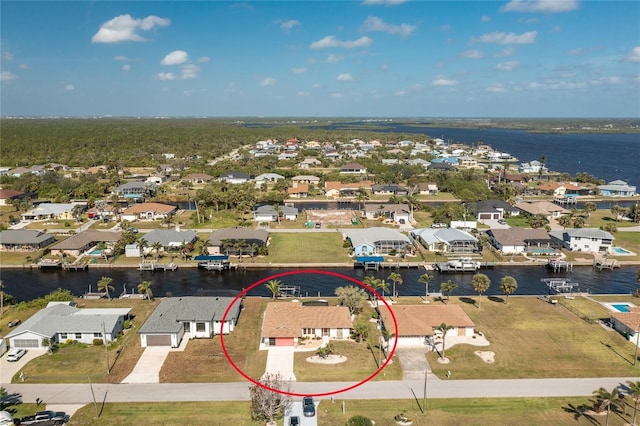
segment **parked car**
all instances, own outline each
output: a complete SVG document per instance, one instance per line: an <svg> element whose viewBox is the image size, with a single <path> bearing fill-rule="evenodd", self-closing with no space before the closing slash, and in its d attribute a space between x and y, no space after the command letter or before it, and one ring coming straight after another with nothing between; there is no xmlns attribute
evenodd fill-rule
<svg viewBox="0 0 640 426"><path fill-rule="evenodd" d="M135 234L136 233L140 232L139 231L137 228L131 227L127 227L126 230L127 231Z"/></svg>
<svg viewBox="0 0 640 426"><path fill-rule="evenodd" d="M500 224L505 225L507 223L505 219L501 218L496 221Z"/></svg>
<svg viewBox="0 0 640 426"><path fill-rule="evenodd" d="M27 352L27 350L22 348L18 348L16 349L12 349L7 355L7 361L13 362L17 361L23 357Z"/></svg>
<svg viewBox="0 0 640 426"><path fill-rule="evenodd" d="M13 320L8 323L8 327L11 328L15 327L21 324L21 320L17 319L16 319L14 320Z"/></svg>
<svg viewBox="0 0 640 426"><path fill-rule="evenodd" d="M64 412L45 411L41 411L36 413L32 416L23 417L18 425L33 426L31 425L44 426L61 426L65 424L70 420L70 416Z"/></svg>
<svg viewBox="0 0 640 426"><path fill-rule="evenodd" d="M289 420L289 426L299 426L300 424L300 418L297 416L291 416Z"/></svg>
<svg viewBox="0 0 640 426"><path fill-rule="evenodd" d="M22 403L22 395L19 393L13 393L0 397L0 410L4 410L5 408L13 405L17 405Z"/></svg>
<svg viewBox="0 0 640 426"><path fill-rule="evenodd" d="M315 416L316 412L315 405L312 397L304 397L303 400L303 415L306 417L311 417Z"/></svg>

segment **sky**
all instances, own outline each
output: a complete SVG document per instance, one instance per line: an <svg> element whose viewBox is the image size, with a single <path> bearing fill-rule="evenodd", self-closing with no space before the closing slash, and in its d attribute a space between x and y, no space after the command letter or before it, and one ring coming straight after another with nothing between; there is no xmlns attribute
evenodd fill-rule
<svg viewBox="0 0 640 426"><path fill-rule="evenodd" d="M0 2L0 115L5 116L102 116L327 117L640 117L640 2L573 0L449 1L368 0L352 1L105 1L5 1Z"/></svg>

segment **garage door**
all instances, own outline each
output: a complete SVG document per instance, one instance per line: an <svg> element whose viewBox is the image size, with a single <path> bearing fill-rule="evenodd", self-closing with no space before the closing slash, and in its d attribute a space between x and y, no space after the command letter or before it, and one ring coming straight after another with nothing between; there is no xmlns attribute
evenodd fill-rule
<svg viewBox="0 0 640 426"><path fill-rule="evenodd" d="M11 345L15 348L39 348L39 340L37 339L14 339L13 341L13 345Z"/></svg>
<svg viewBox="0 0 640 426"><path fill-rule="evenodd" d="M482 213L479 215L479 219L481 220L485 220L492 219L492 216L494 216L490 213Z"/></svg>
<svg viewBox="0 0 640 426"><path fill-rule="evenodd" d="M276 346L293 346L294 344L294 338L292 337L278 337L280 338L276 338Z"/></svg>
<svg viewBox="0 0 640 426"><path fill-rule="evenodd" d="M146 339L147 345L148 346L171 346L171 335L147 335Z"/></svg>

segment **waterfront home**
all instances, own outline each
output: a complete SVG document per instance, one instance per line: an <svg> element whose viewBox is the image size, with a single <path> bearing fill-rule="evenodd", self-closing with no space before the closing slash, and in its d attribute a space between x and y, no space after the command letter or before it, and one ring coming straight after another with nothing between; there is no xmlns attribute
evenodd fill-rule
<svg viewBox="0 0 640 426"><path fill-rule="evenodd" d="M545 229L539 228L538 229L514 227L507 229L489 229L486 233L494 247L502 253L508 255L531 252L532 253L545 253L544 249L550 249L553 245L553 240L549 235ZM549 250L548 253L553 253L553 250Z"/></svg>
<svg viewBox="0 0 640 426"><path fill-rule="evenodd" d="M215 230L209 235L207 249L208 254L212 255L225 254L239 254L241 250L243 254L255 253L259 247L263 247L267 245L269 235L268 231L261 229L255 229L240 227L235 227L231 228L224 228Z"/></svg>
<svg viewBox="0 0 640 426"><path fill-rule="evenodd" d="M354 254L357 256L383 255L394 253L412 252L413 248L408 237L400 232L393 229L380 227L373 228L345 230L343 233L343 238L351 243Z"/></svg>
<svg viewBox="0 0 640 426"><path fill-rule="evenodd" d="M498 220L510 216L519 216L520 210L501 200L495 199L491 199L489 200L483 200L476 203L475 215L478 220Z"/></svg>
<svg viewBox="0 0 640 426"><path fill-rule="evenodd" d="M410 209L405 204L385 204L367 203L364 207L364 216L370 220L374 220L389 221L401 225L405 225L411 223L413 220Z"/></svg>
<svg viewBox="0 0 640 426"><path fill-rule="evenodd" d="M141 181L139 182L128 182L117 187L111 192L116 195L122 198L136 199L136 200L144 198L148 196L153 196L157 190L157 185L153 183Z"/></svg>
<svg viewBox="0 0 640 426"><path fill-rule="evenodd" d="M297 188L300 185L318 185L320 181L320 178L316 176L312 175L298 175L291 178L293 188Z"/></svg>
<svg viewBox="0 0 640 426"><path fill-rule="evenodd" d="M268 205L263 205L256 208L253 213L253 220L257 222L276 222L280 219L293 221L297 220L298 214L298 208L287 206L282 206Z"/></svg>
<svg viewBox="0 0 640 426"><path fill-rule="evenodd" d="M435 304L423 305L393 305L393 311L397 324L397 329L394 323L392 315L386 305L381 304L379 308L383 327L391 336L388 343L390 347L394 346L397 339L397 347L421 347L428 346L433 348L442 338L442 332L437 328L444 323L451 328L446 331L446 336L459 336L470 337L474 335L475 324L458 304L446 305Z"/></svg>
<svg viewBox="0 0 640 426"><path fill-rule="evenodd" d="M551 182L546 182L538 185L538 190L543 194L550 195L556 198L560 198L566 195L578 195L581 188L571 183Z"/></svg>
<svg viewBox="0 0 640 426"><path fill-rule="evenodd" d="M48 220L69 220L74 218L74 208L78 205L84 206L84 204L78 203L42 203L21 215L23 220L39 221Z"/></svg>
<svg viewBox="0 0 640 426"><path fill-rule="evenodd" d="M599 253L611 253L612 251L614 236L609 232L596 228L569 228L562 231L552 231L548 233L556 243L569 250L573 251Z"/></svg>
<svg viewBox="0 0 640 426"><path fill-rule="evenodd" d="M477 238L465 231L453 228L419 228L411 231L409 235L413 239L418 242L429 251L436 252L440 252L450 254L465 254L474 253L479 251L479 243Z"/></svg>
<svg viewBox="0 0 640 426"><path fill-rule="evenodd" d="M630 197L636 195L636 186L628 185L625 181L619 180L614 180L605 185L601 185L597 187L601 195L605 196L620 197Z"/></svg>
<svg viewBox="0 0 640 426"><path fill-rule="evenodd" d="M181 179L182 182L186 182L192 185L203 185L209 182L215 178L210 175L203 173L192 173L185 176Z"/></svg>
<svg viewBox="0 0 640 426"><path fill-rule="evenodd" d="M640 307L634 306L628 306L629 312L620 312L612 313L610 318L613 328L619 332L635 345L638 345L638 336L640 333Z"/></svg>
<svg viewBox="0 0 640 426"><path fill-rule="evenodd" d="M26 252L35 251L45 247L55 242L55 236L38 230L8 230L0 231L0 251L13 251Z"/></svg>
<svg viewBox="0 0 640 426"><path fill-rule="evenodd" d="M145 221L162 220L172 215L176 212L177 208L176 206L152 202L146 202L133 205L122 212L122 219L132 222L138 220Z"/></svg>
<svg viewBox="0 0 640 426"><path fill-rule="evenodd" d="M418 184L418 188L419 194L424 195L437 195L439 191L437 184L433 182L419 182Z"/></svg>
<svg viewBox="0 0 640 426"><path fill-rule="evenodd" d="M59 242L50 248L52 256L62 256L67 255L75 257L88 253L98 245L96 244L103 242L109 250L121 237L122 231L110 231L86 230Z"/></svg>
<svg viewBox="0 0 640 426"><path fill-rule="evenodd" d="M12 348L48 348L47 340L53 342L64 343L69 340L91 345L95 339L99 339L104 343L110 343L114 341L123 329L125 320L129 316L130 308L89 308L81 309L73 306L73 302L49 302L46 308L42 309L11 331L5 338L8 339Z"/></svg>
<svg viewBox="0 0 640 426"><path fill-rule="evenodd" d="M548 220L559 217L565 214L570 214L569 210L566 209L554 203L547 201L538 201L536 202L525 202L517 203L514 207L527 214L532 215L542 215Z"/></svg>
<svg viewBox="0 0 640 426"><path fill-rule="evenodd" d="M336 339L349 339L353 327L349 309L344 306L305 306L298 302L278 303L268 303L264 313L261 331L261 347L276 346L293 346L299 344L301 339L321 338Z"/></svg>
<svg viewBox="0 0 640 426"><path fill-rule="evenodd" d="M341 174L365 174L368 172L367 171L366 167L358 163L349 163L340 167L339 172ZM362 150L362 145L361 148Z"/></svg>
<svg viewBox="0 0 640 426"><path fill-rule="evenodd" d="M474 169L479 167L477 158L469 156L459 156L458 159L458 168Z"/></svg>
<svg viewBox="0 0 640 426"><path fill-rule="evenodd" d="M400 196L407 195L408 191L406 187L401 186L397 184L376 184L371 186L371 191L372 189L373 194L380 195L396 195Z"/></svg>
<svg viewBox="0 0 640 426"><path fill-rule="evenodd" d="M145 234L143 238L147 241L149 247L148 250L156 243L160 243L164 249L179 248L183 246L183 244L190 244L196 241L197 237L197 232L193 230L184 230L177 226L175 229L155 229Z"/></svg>
<svg viewBox="0 0 640 426"><path fill-rule="evenodd" d="M179 297L164 298L147 319L138 331L142 347L160 346L173 347L179 347L183 339L204 338L210 338L214 335L231 333L237 323L241 309L241 304L239 300L231 306L223 324L223 315L235 299L231 297L209 297L183 296Z"/></svg>
<svg viewBox="0 0 640 426"><path fill-rule="evenodd" d="M287 192L290 198L305 198L309 196L309 184L303 183L299 183L295 186L287 188Z"/></svg>
<svg viewBox="0 0 640 426"><path fill-rule="evenodd" d="M358 195L360 188L370 192L373 182L369 181L364 181L349 183L344 183L337 181L325 181L324 189L326 197L331 197L335 198L340 197L353 197Z"/></svg>
<svg viewBox="0 0 640 426"><path fill-rule="evenodd" d="M536 160L524 163L521 163L517 170L521 173L530 174L545 174L549 171L544 165L544 164Z"/></svg>

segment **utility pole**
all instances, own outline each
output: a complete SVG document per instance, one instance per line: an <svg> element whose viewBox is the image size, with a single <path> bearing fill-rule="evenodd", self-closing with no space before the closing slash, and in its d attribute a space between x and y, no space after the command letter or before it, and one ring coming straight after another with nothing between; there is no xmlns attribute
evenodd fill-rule
<svg viewBox="0 0 640 426"><path fill-rule="evenodd" d="M424 382L423 397L424 395L423 406L424 412L426 412L427 393L427 377L428 371L429 370L425 369L424 378Z"/></svg>
<svg viewBox="0 0 640 426"><path fill-rule="evenodd" d="M640 322L639 320L638 326L638 330L636 330L636 345L634 357L634 361L633 365L635 366L637 362L638 356L638 348L640 345Z"/></svg>
<svg viewBox="0 0 640 426"><path fill-rule="evenodd" d="M106 364L107 374L110 374L110 366L107 341L106 336L105 322L102 322L103 336L103 343L105 348L105 352Z"/></svg>

